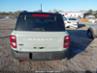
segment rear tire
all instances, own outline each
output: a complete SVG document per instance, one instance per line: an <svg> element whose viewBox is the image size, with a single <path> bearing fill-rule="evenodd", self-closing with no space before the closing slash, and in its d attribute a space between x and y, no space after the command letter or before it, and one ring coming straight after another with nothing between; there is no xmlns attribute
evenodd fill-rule
<svg viewBox="0 0 97 73"><path fill-rule="evenodd" d="M87 34L90 39L94 39L95 37L94 31L92 29L88 29Z"/></svg>
<svg viewBox="0 0 97 73"><path fill-rule="evenodd" d="M65 27L68 28L70 28L70 26Z"/></svg>

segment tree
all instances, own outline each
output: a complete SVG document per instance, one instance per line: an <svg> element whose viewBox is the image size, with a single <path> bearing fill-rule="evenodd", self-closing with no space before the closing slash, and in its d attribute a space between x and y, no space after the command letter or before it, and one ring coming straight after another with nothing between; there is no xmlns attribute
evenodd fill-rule
<svg viewBox="0 0 97 73"><path fill-rule="evenodd" d="M84 18L89 15L94 15L93 9L92 11L91 9L89 10L85 13L84 14Z"/></svg>
<svg viewBox="0 0 97 73"><path fill-rule="evenodd" d="M97 12L96 10L94 15L97 19Z"/></svg>
<svg viewBox="0 0 97 73"><path fill-rule="evenodd" d="M87 12L91 15L93 15L93 10L91 9Z"/></svg>

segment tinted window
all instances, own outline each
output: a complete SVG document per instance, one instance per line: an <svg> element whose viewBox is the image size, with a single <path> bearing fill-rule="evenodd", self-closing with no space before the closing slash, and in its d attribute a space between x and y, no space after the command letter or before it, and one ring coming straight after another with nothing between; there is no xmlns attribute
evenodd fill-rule
<svg viewBox="0 0 97 73"><path fill-rule="evenodd" d="M64 23L61 15L59 14L32 14L28 13L30 14L23 14L19 16L16 24L16 28L14 29L18 30L29 31L64 31Z"/></svg>

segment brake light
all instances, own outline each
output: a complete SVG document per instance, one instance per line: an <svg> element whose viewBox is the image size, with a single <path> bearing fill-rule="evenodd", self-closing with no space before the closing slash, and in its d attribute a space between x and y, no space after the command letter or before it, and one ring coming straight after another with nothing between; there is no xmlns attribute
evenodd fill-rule
<svg viewBox="0 0 97 73"><path fill-rule="evenodd" d="M10 47L13 48L17 48L16 37L15 35L10 35Z"/></svg>
<svg viewBox="0 0 97 73"><path fill-rule="evenodd" d="M65 36L64 39L64 43L63 47L65 48L69 48L71 39L70 40L70 36Z"/></svg>
<svg viewBox="0 0 97 73"><path fill-rule="evenodd" d="M48 17L50 15L46 14L32 14L33 17Z"/></svg>

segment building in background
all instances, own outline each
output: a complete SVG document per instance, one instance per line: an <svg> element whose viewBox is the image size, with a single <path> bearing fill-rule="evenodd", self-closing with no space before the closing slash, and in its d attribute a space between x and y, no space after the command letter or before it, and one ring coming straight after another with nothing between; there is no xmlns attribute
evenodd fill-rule
<svg viewBox="0 0 97 73"><path fill-rule="evenodd" d="M66 11L68 12L64 12L60 13L65 16L63 17L70 17L79 18L83 18L84 16L85 11Z"/></svg>

